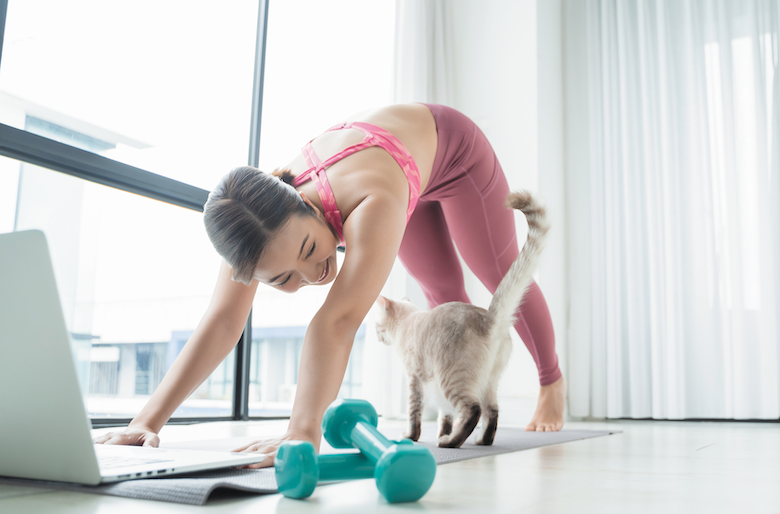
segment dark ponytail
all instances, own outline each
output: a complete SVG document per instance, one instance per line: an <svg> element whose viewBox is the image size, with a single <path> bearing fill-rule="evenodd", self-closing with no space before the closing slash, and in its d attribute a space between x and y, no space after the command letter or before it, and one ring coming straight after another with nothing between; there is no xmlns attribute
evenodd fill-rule
<svg viewBox="0 0 780 514"><path fill-rule="evenodd" d="M289 168L285 167L286 168L278 168L273 171L272 175L276 177L283 182L292 186L295 178Z"/></svg>

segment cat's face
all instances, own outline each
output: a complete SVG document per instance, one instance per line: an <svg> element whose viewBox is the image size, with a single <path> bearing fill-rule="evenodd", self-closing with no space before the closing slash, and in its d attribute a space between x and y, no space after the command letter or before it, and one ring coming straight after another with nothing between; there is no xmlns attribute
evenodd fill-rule
<svg viewBox="0 0 780 514"><path fill-rule="evenodd" d="M378 340L387 345L392 345L394 342L395 332L401 322L411 313L418 309L405 297L402 301L395 301L379 296L376 302L379 308L375 321L377 336Z"/></svg>
<svg viewBox="0 0 780 514"><path fill-rule="evenodd" d="M386 345L392 345L392 336L390 328L393 321L392 313L394 302L382 296L379 296L376 303L378 306L378 314L375 320L376 331L378 340Z"/></svg>

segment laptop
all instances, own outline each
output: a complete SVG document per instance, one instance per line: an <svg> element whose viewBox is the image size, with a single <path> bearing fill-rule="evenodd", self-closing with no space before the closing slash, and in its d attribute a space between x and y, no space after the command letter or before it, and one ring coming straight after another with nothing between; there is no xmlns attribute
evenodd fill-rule
<svg viewBox="0 0 780 514"><path fill-rule="evenodd" d="M90 431L91 425L80 390L75 363L60 301L46 238L40 230L0 234L0 476L79 483L90 485L252 464L264 460L263 454L249 454L93 444Z"/></svg>

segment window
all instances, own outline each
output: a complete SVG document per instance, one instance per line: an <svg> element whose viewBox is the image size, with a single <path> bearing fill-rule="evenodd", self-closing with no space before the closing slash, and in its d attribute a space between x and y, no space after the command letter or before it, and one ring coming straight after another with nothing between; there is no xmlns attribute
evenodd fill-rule
<svg viewBox="0 0 780 514"><path fill-rule="evenodd" d="M251 416L266 417L288 416L291 411L296 389L300 359L306 326L286 326L282 327L252 327L252 337L249 391L249 412ZM338 396L342 398L354 398L362 396L362 368L366 326L363 324L357 333L343 381Z"/></svg>
<svg viewBox="0 0 780 514"><path fill-rule="evenodd" d="M45 135L59 141L57 135L70 130L84 141L101 141L100 145L77 146L121 162L209 190L233 163L247 164L259 0L232 0L215 7L212 2L180 0L137 0L129 3L121 0L9 0L0 74L0 123L38 133L52 125Z"/></svg>
<svg viewBox="0 0 780 514"><path fill-rule="evenodd" d="M0 146L5 157L0 158L0 231L42 228L51 246L61 297L87 409L92 418L125 420L135 415L148 399L183 346L177 336L196 327L213 291L219 259L206 237L199 211L209 190L232 165L248 163L253 102L260 83L254 80L257 47L261 52L267 1L239 0L216 10L208 2L155 2L13 0L0 2L6 20L0 64ZM235 350L177 411L173 417L240 417L235 376Z"/></svg>
<svg viewBox="0 0 780 514"><path fill-rule="evenodd" d="M90 415L101 418L132 418L145 403L183 346L181 333L196 326L209 301L220 259L205 236L200 213L166 204L18 161L6 160L2 172L6 180L15 163L18 185L14 224L16 230L42 229L49 240L66 321L71 336L80 379ZM189 417L230 416L232 407L234 356L231 355L191 397L177 415Z"/></svg>
<svg viewBox="0 0 780 514"><path fill-rule="evenodd" d="M291 160L305 143L348 114L392 102L394 0L372 2L297 0L270 3L266 0L237 0L214 9L210 2L140 0L131 4L117 0L0 0L0 14L6 9L0 71L0 232L38 228L47 233L87 410L99 422L123 424L142 408L196 327L208 303L220 261L206 237L199 211L209 191L230 168L249 163L268 171ZM305 327L327 294L328 286L303 290L293 297L261 287L255 300L251 344L239 346L174 414L174 418L234 418L290 415ZM357 335L340 396L360 396L363 381L362 352L365 329Z"/></svg>

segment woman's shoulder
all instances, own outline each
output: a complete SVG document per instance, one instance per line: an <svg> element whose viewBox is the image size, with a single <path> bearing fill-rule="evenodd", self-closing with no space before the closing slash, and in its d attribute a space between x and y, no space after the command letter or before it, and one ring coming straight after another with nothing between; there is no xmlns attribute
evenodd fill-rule
<svg viewBox="0 0 780 514"><path fill-rule="evenodd" d="M424 103L401 103L399 104L391 104L357 113L344 120L345 122L352 121L360 121L369 123L373 123L380 126L385 126L382 122L394 124L403 123L417 123L421 117L430 117L431 113Z"/></svg>

